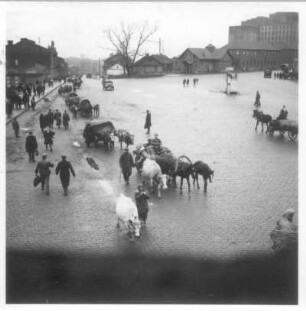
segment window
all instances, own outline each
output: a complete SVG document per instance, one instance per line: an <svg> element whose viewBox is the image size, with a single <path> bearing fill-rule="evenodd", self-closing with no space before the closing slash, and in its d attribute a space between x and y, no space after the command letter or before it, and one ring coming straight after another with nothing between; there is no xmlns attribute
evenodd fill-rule
<svg viewBox="0 0 306 311"><path fill-rule="evenodd" d="M15 66L18 66L19 64L19 62L16 58L14 64L15 62Z"/></svg>

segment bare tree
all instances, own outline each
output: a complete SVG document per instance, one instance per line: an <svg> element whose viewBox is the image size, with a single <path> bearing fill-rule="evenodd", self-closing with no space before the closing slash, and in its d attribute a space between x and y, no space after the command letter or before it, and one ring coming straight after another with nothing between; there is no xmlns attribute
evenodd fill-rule
<svg viewBox="0 0 306 311"><path fill-rule="evenodd" d="M142 56L142 49L152 36L156 33L157 29L156 25L152 27L146 22L140 25L138 24L130 24L126 25L123 23L121 23L119 28L109 28L104 30L104 34L115 50L122 55L123 59L123 66L125 71L129 76L133 71L134 65L138 56Z"/></svg>

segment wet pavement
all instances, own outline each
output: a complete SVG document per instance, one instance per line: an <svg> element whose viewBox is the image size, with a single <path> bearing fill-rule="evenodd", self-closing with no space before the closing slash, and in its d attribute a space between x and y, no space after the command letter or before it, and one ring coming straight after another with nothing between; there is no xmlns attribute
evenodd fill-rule
<svg viewBox="0 0 306 311"><path fill-rule="evenodd" d="M182 87L183 76L170 76L148 79L114 80L115 92L102 91L101 80L87 79L76 93L89 99L93 105L100 104L100 120L113 122L117 129L123 128L135 135L135 144L146 142L148 137L143 129L146 109L152 110L152 121L151 136L157 131L163 143L177 156L186 154L193 162L201 160L207 163L215 172L213 183L209 183L207 193L203 194L203 180L200 190L193 186L189 194L185 183L182 191L177 188L171 188L162 194L163 198L159 200L153 196L147 224L140 239L130 242L124 230L117 230L114 199L122 192L132 197L140 180L137 172L133 172L130 186L126 186L120 176L118 162L121 151L117 142L113 152L107 153L102 146L87 148L84 143L82 134L86 119L71 119L69 132L56 128L54 151L48 153L49 160L56 163L60 160L60 154L65 153L75 169L77 177L72 179L68 197L64 197L59 180L53 170L50 181L51 193L48 197L32 185L35 164L27 162L27 156L24 152L25 133L19 140L14 139L11 127L7 126L7 247L16 250L32 250L47 249L51 251L76 251L82 254L89 252L109 255L137 253L149 256L181 255L197 258L215 257L228 258L247 254L251 252L271 252L270 232L285 209L298 207L298 141L292 142L286 137L282 139L277 133L271 138L260 130L254 131L255 120L251 117L256 90L260 91L262 102L262 110L275 118L284 104L288 107L289 119L298 119L297 83L289 81L264 79L262 73L247 73L238 75L238 80L234 86L240 94L236 96L228 96L222 93L225 83L224 75L199 76L200 81L197 86ZM20 121L22 129L31 127L34 121L40 154L44 151L38 123L39 111L34 116L22 115ZM62 97L55 97L51 108L67 109ZM93 157L99 166L99 171L95 171L86 162L87 155ZM80 142L81 148L73 147L73 142ZM49 103L42 105L47 112ZM295 223L298 219L298 212L295 217Z"/></svg>

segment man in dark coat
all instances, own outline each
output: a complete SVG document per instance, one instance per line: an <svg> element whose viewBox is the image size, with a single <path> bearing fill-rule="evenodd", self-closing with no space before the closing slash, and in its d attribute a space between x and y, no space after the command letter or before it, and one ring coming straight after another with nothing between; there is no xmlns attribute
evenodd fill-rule
<svg viewBox="0 0 306 311"><path fill-rule="evenodd" d="M151 121L151 114L149 110L147 110L146 113L147 113L146 118L145 124L144 128L148 130L147 131L146 133L149 134L150 132L150 127L152 126Z"/></svg>
<svg viewBox="0 0 306 311"><path fill-rule="evenodd" d="M64 190L64 195L67 196L67 192L70 180L70 170L72 174L75 178L76 175L72 166L70 162L66 160L66 156L64 155L62 155L62 161L59 162L56 168L56 174L57 176L59 172L60 174L60 178L62 186Z"/></svg>
<svg viewBox="0 0 306 311"><path fill-rule="evenodd" d="M48 146L50 147L50 151L54 151L52 150L53 140L55 133L48 128L43 132L44 138L44 143L46 146L46 150L48 150Z"/></svg>
<svg viewBox="0 0 306 311"><path fill-rule="evenodd" d="M69 128L69 123L70 119L69 115L65 109L63 116L63 125L66 131L67 128Z"/></svg>
<svg viewBox="0 0 306 311"><path fill-rule="evenodd" d="M44 115L42 113L40 116L39 122L40 120L40 126L42 133L43 131L46 126L46 119Z"/></svg>
<svg viewBox="0 0 306 311"><path fill-rule="evenodd" d="M43 160L39 161L35 170L36 177L39 173L41 180L42 189L44 192L44 188L46 185L46 194L49 195L49 183L50 173L51 175L50 167L52 167L55 165L48 161L47 160L47 155L45 154L43 154L42 159Z"/></svg>
<svg viewBox="0 0 306 311"><path fill-rule="evenodd" d="M19 128L20 130L19 124L17 120L17 118L15 118L12 122L12 126L15 133L15 137L18 138L19 138Z"/></svg>
<svg viewBox="0 0 306 311"><path fill-rule="evenodd" d="M284 105L280 112L279 117L278 115L277 120L283 120L287 119L288 113L288 112L285 105Z"/></svg>
<svg viewBox="0 0 306 311"><path fill-rule="evenodd" d="M30 131L28 137L26 139L25 148L29 155L29 161L35 162L35 153L38 147L37 141L35 136L34 136L32 131Z"/></svg>
<svg viewBox="0 0 306 311"><path fill-rule="evenodd" d="M130 177L132 173L132 169L134 165L134 161L132 156L129 152L128 148L127 147L124 149L124 153L121 156L119 160L120 167L125 180L126 184L129 184L129 177Z"/></svg>
<svg viewBox="0 0 306 311"><path fill-rule="evenodd" d="M136 204L138 211L139 219L145 224L146 222L149 209L148 201L149 197L149 196L144 190L143 186L141 184L139 187L138 185L138 190L135 192L135 196Z"/></svg>
<svg viewBox="0 0 306 311"><path fill-rule="evenodd" d="M33 95L31 101L31 107L34 112L36 104L35 99L35 95Z"/></svg>

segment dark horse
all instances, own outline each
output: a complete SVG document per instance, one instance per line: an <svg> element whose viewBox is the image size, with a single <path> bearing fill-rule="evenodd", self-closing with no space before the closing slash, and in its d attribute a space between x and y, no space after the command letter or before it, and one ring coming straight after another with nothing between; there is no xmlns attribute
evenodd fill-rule
<svg viewBox="0 0 306 311"><path fill-rule="evenodd" d="M261 123L262 127L262 132L264 127L263 125L266 124L267 128L266 133L268 132L269 122L273 121L271 115L267 114L265 114L262 112L257 110L253 110L253 117L257 120L255 128L255 130L257 130L258 124Z"/></svg>

